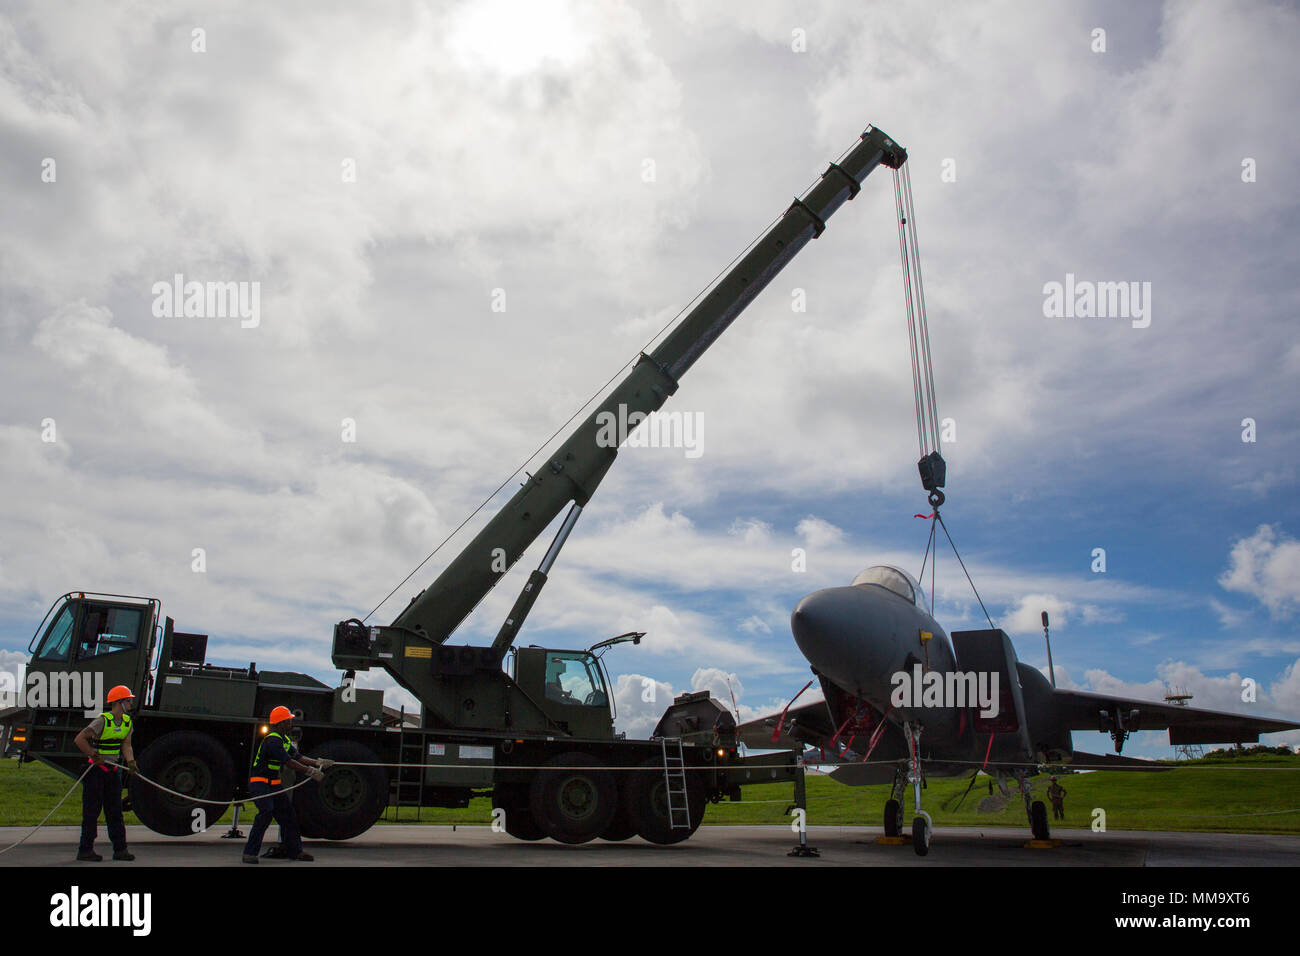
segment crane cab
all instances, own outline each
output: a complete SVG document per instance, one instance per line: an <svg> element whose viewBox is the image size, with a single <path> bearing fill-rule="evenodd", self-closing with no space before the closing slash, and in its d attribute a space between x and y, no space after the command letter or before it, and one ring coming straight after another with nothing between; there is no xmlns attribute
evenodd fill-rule
<svg viewBox="0 0 1300 956"><path fill-rule="evenodd" d="M518 687L541 708L548 717L577 737L602 739L613 738L614 711L608 679L602 663L592 652L579 650L558 650L531 646L516 649L514 653L513 678Z"/></svg>

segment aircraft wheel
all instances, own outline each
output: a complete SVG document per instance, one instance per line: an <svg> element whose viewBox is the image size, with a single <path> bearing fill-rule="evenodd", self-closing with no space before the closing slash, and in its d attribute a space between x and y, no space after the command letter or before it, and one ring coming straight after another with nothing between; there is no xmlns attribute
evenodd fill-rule
<svg viewBox="0 0 1300 956"><path fill-rule="evenodd" d="M1031 832L1034 839L1045 841L1050 840L1050 829L1045 804L1041 801L1034 801L1031 806L1030 816Z"/></svg>
<svg viewBox="0 0 1300 956"><path fill-rule="evenodd" d="M902 835L903 827L903 807L900 801L890 799L885 803L884 818L884 836L889 837L898 837Z"/></svg>
<svg viewBox="0 0 1300 956"><path fill-rule="evenodd" d="M223 801L226 806L183 799L164 792L133 775L128 775L127 784L132 808L141 821L154 832L171 836L188 836L195 832L196 820L204 824L200 830L215 823L224 813L234 793L235 768L230 754L222 744L203 732L175 731L166 734L149 744L139 755L139 767L143 775L174 791L205 800ZM194 810L202 810L202 816L196 816Z"/></svg>
<svg viewBox="0 0 1300 956"><path fill-rule="evenodd" d="M504 813L504 825L506 833L515 838L526 841L535 841L543 839L547 835L534 819L529 805L528 788L526 784L498 784L494 787L492 800L494 809L502 809Z"/></svg>
<svg viewBox="0 0 1300 956"><path fill-rule="evenodd" d="M912 844L917 856L925 856L929 852L932 829L928 815L923 813L914 818L912 826Z"/></svg>
<svg viewBox="0 0 1300 956"><path fill-rule="evenodd" d="M613 821L618 795L618 788L612 773L595 757L579 752L569 752L554 758L535 776L530 788L530 807L534 819L551 838L565 844L581 844L599 837Z"/></svg>

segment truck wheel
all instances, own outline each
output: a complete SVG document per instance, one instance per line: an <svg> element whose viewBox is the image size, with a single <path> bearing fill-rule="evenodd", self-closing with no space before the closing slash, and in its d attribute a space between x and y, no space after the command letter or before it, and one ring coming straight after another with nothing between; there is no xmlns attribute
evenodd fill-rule
<svg viewBox="0 0 1300 956"><path fill-rule="evenodd" d="M613 775L599 760L585 753L569 752L552 759L534 778L529 791L529 803L534 821L553 839L566 844L581 844L596 838L607 829L615 814L618 791Z"/></svg>
<svg viewBox="0 0 1300 956"><path fill-rule="evenodd" d="M378 820L387 806L390 788L387 768L379 766L345 766L349 763L376 764L381 762L379 756L369 747L353 740L331 740L315 749L311 756L336 761L319 784L309 784L294 790L294 806L303 836L333 840L346 840L365 832Z"/></svg>
<svg viewBox="0 0 1300 956"><path fill-rule="evenodd" d="M600 835L600 839L608 841L623 841L637 835L637 826L628 813L626 804L621 795L612 821Z"/></svg>
<svg viewBox="0 0 1300 956"><path fill-rule="evenodd" d="M505 814L504 821L505 831L511 836L521 840L532 841L543 839L547 834L535 822L529 804L527 784L496 784L493 790L493 809L503 809Z"/></svg>
<svg viewBox="0 0 1300 956"><path fill-rule="evenodd" d="M650 757L642 766L646 769L630 772L626 795L625 804L629 818L635 823L638 835L649 842L661 845L675 844L688 838L699 828L705 809L706 799L703 787L690 784L691 773L687 773L687 805L689 812L689 826L673 828L669 813L665 775L662 760Z"/></svg>
<svg viewBox="0 0 1300 956"><path fill-rule="evenodd" d="M228 750L211 736L200 732L176 731L166 734L146 746L138 758L141 774L172 790L201 799L221 801L221 804L198 803L168 794L133 775L128 775L128 789L131 806L141 822L155 832L171 836L187 836L195 832L196 821L210 827L224 814L234 793L235 767ZM195 809L202 810L202 816L196 816Z"/></svg>

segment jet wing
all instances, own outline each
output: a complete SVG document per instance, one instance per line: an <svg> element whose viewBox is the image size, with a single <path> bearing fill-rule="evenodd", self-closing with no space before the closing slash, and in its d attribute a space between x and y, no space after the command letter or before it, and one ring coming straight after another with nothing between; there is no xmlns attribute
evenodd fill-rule
<svg viewBox="0 0 1300 956"><path fill-rule="evenodd" d="M737 738L750 749L802 749L803 744L816 745L832 737L835 731L825 699L787 709L780 736L773 742L773 734L781 720L781 714L777 713L740 724L737 728Z"/></svg>
<svg viewBox="0 0 1300 956"><path fill-rule="evenodd" d="M1161 772L1174 769L1173 764L1138 758L1126 757L1116 754L1093 754L1075 750L1071 755L1069 763L1072 768L1079 769L1104 770L1112 769L1129 770L1148 772Z"/></svg>
<svg viewBox="0 0 1300 956"><path fill-rule="evenodd" d="M1257 742L1260 734L1280 732L1300 728L1300 723L1113 696L1088 692L1055 690L1052 696L1058 713L1070 730L1091 730L1104 732L1109 729L1117 713L1122 713L1125 727L1129 731L1168 730L1171 745ZM1136 719L1129 719L1136 710Z"/></svg>

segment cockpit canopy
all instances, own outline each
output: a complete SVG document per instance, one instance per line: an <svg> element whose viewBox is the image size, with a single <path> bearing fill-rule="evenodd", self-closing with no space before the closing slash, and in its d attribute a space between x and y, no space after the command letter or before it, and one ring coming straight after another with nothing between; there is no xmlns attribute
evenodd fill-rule
<svg viewBox="0 0 1300 956"><path fill-rule="evenodd" d="M907 572L895 567L882 565L870 567L859 574L852 582L852 586L867 585L874 585L886 588L918 607L925 607L925 595L919 583Z"/></svg>

